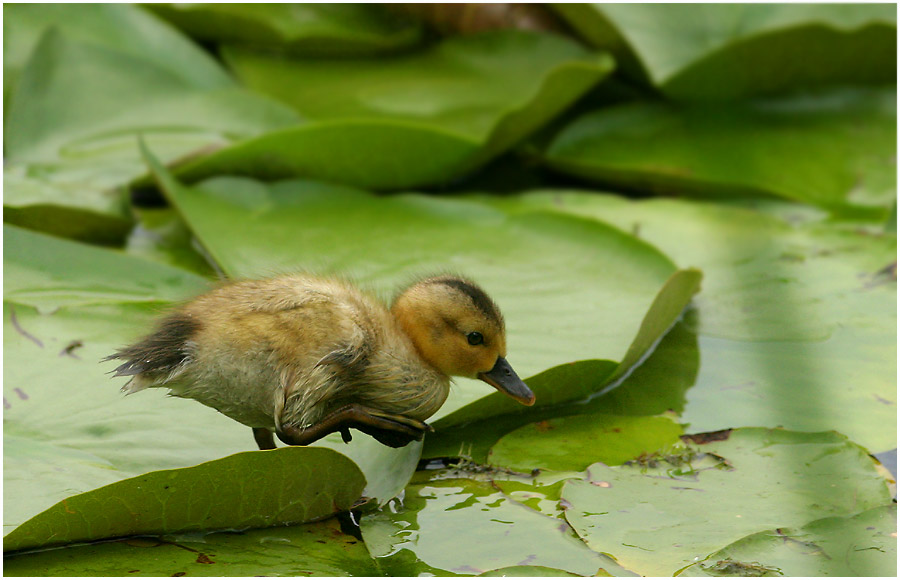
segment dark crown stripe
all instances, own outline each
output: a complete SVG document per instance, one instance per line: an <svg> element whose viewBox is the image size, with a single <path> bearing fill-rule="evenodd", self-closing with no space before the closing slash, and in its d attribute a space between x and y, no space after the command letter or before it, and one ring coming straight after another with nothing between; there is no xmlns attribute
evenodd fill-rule
<svg viewBox="0 0 900 580"><path fill-rule="evenodd" d="M485 292L473 284L464 280L456 278L436 278L434 282L448 286L469 297L477 309L481 311L487 317L495 320L499 323L501 319L499 311L495 304Z"/></svg>

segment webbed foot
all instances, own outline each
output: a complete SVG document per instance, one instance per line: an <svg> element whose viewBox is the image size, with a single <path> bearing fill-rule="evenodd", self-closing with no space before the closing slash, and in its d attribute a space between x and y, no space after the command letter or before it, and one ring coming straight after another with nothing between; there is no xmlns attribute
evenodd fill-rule
<svg viewBox="0 0 900 580"><path fill-rule="evenodd" d="M414 440L418 441L422 439L426 431L433 431L432 427L421 421L400 415L394 415L356 404L351 404L332 412L318 423L301 429L295 427L283 426L277 434L280 440L289 445L307 445L333 432L340 432L344 441L348 442L352 439L348 429L354 428L373 437L384 445L395 448L402 447Z"/></svg>

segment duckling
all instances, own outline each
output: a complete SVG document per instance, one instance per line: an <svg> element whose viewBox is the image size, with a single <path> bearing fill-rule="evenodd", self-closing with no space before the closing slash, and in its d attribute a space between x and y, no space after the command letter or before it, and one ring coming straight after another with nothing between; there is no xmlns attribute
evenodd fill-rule
<svg viewBox="0 0 900 580"><path fill-rule="evenodd" d="M305 274L289 274L266 279L231 282L198 297L165 316L152 334L103 360L124 360L112 373L131 378L122 389L127 395L150 387L166 387L172 396L194 399L253 429L259 449L275 449L273 431L285 445L307 445L331 433L340 432L345 443L351 441L350 428L357 429L392 447L402 447L432 428L424 422L440 408L448 397L451 375L479 379L526 405L533 405L535 396L507 362L504 320L495 302L476 284L458 276L442 275L421 279L398 293L390 307L344 281Z"/></svg>

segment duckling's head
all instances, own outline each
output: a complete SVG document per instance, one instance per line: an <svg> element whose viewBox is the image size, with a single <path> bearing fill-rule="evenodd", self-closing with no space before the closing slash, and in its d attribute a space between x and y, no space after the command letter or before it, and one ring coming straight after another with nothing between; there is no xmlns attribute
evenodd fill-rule
<svg viewBox="0 0 900 580"><path fill-rule="evenodd" d="M434 368L449 376L461 376L483 380L500 391L526 405L534 404L534 394L516 374L505 359L506 349L504 321L498 307L484 291L471 281L454 276L436 276L419 281L401 292L395 300L391 309L393 315L413 343L421 357Z"/></svg>

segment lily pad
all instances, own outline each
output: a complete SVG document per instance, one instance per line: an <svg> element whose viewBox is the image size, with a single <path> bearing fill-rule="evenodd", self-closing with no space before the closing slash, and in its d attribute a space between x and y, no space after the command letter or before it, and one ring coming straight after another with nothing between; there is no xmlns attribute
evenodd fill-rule
<svg viewBox="0 0 900 580"><path fill-rule="evenodd" d="M704 270L704 291L694 299L695 309L686 316L667 364L651 374L605 395L631 407L641 401L626 402L629 391L657 393L660 379L689 386L682 419L700 431L740 426L777 426L806 431L838 429L874 452L896 447L896 284L889 267L896 257L896 235L844 227L839 223L787 223L803 206L783 206L776 216L751 209L718 204L657 199L635 202L608 195L554 191L540 192L493 201L508 211L533 211L538 207L611 222L669 251L676 263L696 265ZM699 367L676 353L692 353L699 344ZM591 411L614 413L600 397Z"/></svg>
<svg viewBox="0 0 900 580"><path fill-rule="evenodd" d="M555 170L625 189L716 197L778 196L817 205L837 215L886 217L896 192L896 93L894 89L842 89L819 93L745 102L710 105L640 102L598 110L573 122L557 136L546 152L546 162Z"/></svg>
<svg viewBox="0 0 900 580"><path fill-rule="evenodd" d="M622 566L644 575L669 575L750 534L774 528L801 526L821 518L850 516L891 503L888 487L865 450L835 432L808 433L748 428L693 437L696 454L674 464L665 460L612 467L597 462L588 469L584 478L567 481L561 496L569 503L565 517L590 548L612 555Z"/></svg>
<svg viewBox="0 0 900 580"><path fill-rule="evenodd" d="M408 485L402 507L363 516L360 524L366 546L384 571L393 576L415 576L422 573L475 575L502 567L527 565L553 568L581 575L592 575L620 569L611 559L587 549L563 522L540 514L516 502L510 500L486 483L463 479L447 479L421 482ZM447 546L447 537L455 538L452 551Z"/></svg>
<svg viewBox="0 0 900 580"><path fill-rule="evenodd" d="M680 426L667 417L642 417L590 414L551 418L527 425L505 435L491 449L488 459L489 464L526 472L536 469L560 471L581 471L600 460L607 465L618 465L642 455L648 455L679 442L678 438L682 431Z"/></svg>
<svg viewBox="0 0 900 580"><path fill-rule="evenodd" d="M794 576L836 576L851 577L874 576L892 577L897 575L896 505L885 505L852 516L823 518L798 528L779 528L753 534L711 555L704 561L689 567L681 572L680 576L762 575Z"/></svg>
<svg viewBox="0 0 900 580"><path fill-rule="evenodd" d="M39 175L40 171L32 171L25 164L4 167L3 186L4 190L3 209L3 222L78 240L112 245L121 242L134 225L123 196L114 190L88 190L75 183L61 182Z"/></svg>
<svg viewBox="0 0 900 580"><path fill-rule="evenodd" d="M141 8L133 5L119 4L10 4L3 7L4 23L4 93L12 94L22 71L43 34L52 27L74 40L120 52L151 61L157 66L170 71L193 85L211 88L232 86L233 82L222 68L207 54L188 39Z"/></svg>
<svg viewBox="0 0 900 580"><path fill-rule="evenodd" d="M245 4L151 4L146 7L195 38L216 42L234 42L304 55L345 56L375 54L409 48L420 40L422 31L419 25L377 4L282 4L257 3L253 5Z"/></svg>
<svg viewBox="0 0 900 580"><path fill-rule="evenodd" d="M294 526L249 530L243 532L193 533L154 537L147 536L4 556L4 570L10 576L156 576L161 577L181 575L253 576L261 573L290 576L377 576L381 574L362 542L352 536L343 534L336 519L330 518L320 522Z"/></svg>
<svg viewBox="0 0 900 580"><path fill-rule="evenodd" d="M50 312L60 307L120 303L153 303L177 301L209 289L209 281L199 276L154 262L138 260L119 253L84 244L78 244L5 224L4 229L4 301L35 307L44 312Z"/></svg>
<svg viewBox="0 0 900 580"><path fill-rule="evenodd" d="M74 40L56 28L49 28L36 45L9 106L4 145L8 164L3 177L9 193L4 199L13 222L55 233L76 233L80 238L119 242L124 235L124 221L131 222L121 192L113 190L144 172L136 138L141 134L166 161L296 122L298 116L282 105L246 91L229 82L211 83L201 69L195 78L185 71L162 66L135 50L127 51ZM174 43L168 58L178 60L178 43ZM102 231L103 222L118 225L114 231Z"/></svg>
<svg viewBox="0 0 900 580"><path fill-rule="evenodd" d="M188 468L152 472L68 498L24 523L4 537L4 551L10 551L122 536L224 529L241 529L307 522L347 509L358 499L365 484L364 476L352 461L329 449L293 447L266 452L246 452Z"/></svg>
<svg viewBox="0 0 900 580"><path fill-rule="evenodd" d="M583 37L595 46L613 51L624 72L630 79L656 88L668 96L681 99L726 99L750 95L777 92L826 83L888 83L896 80L896 11L885 5L795 4L665 4L552 4L553 8Z"/></svg>
<svg viewBox="0 0 900 580"><path fill-rule="evenodd" d="M489 34L448 39L426 51L378 59L291 59L231 46L223 52L227 63L246 86L289 104L309 123L259 137L179 167L178 176L188 182L223 173L247 175L264 178L310 177L376 189L393 189L445 183L459 177L501 153L544 125L610 72L614 65L608 55L590 52L562 38L518 31L500 31Z"/></svg>

